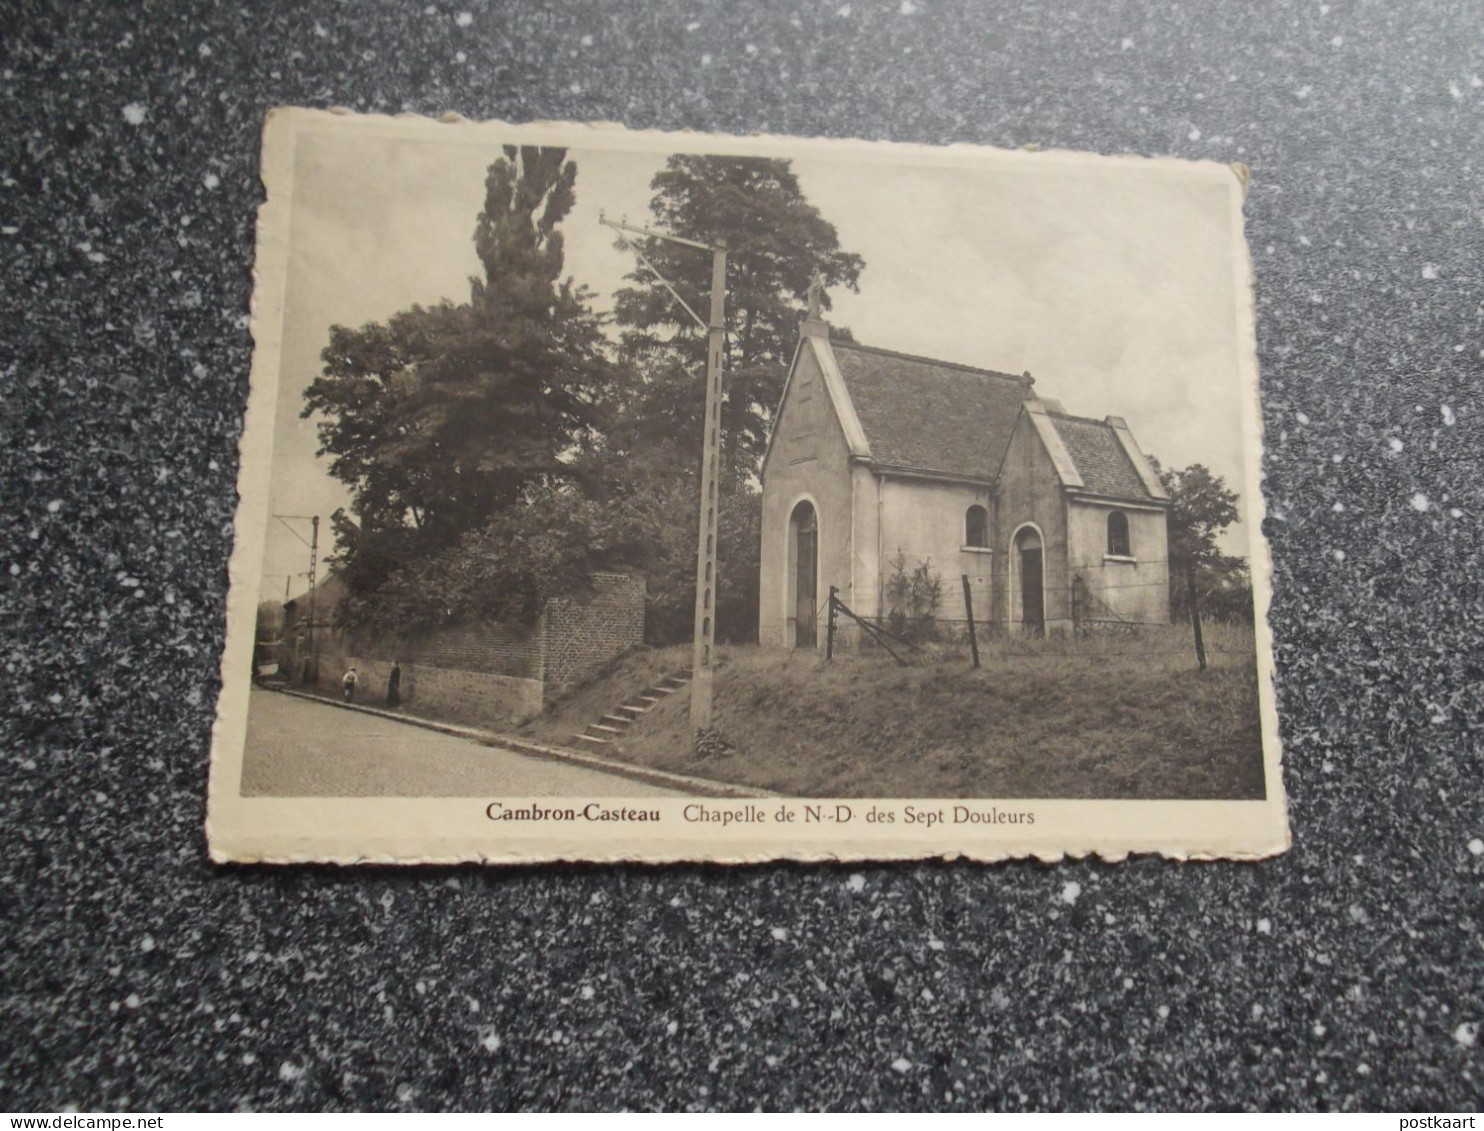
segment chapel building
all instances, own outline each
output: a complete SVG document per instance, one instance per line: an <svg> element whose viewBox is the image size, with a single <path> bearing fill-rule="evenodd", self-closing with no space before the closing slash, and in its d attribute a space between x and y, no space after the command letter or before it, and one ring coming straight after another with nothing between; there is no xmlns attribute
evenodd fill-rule
<svg viewBox="0 0 1484 1131"><path fill-rule="evenodd" d="M1167 494L1123 418L1070 416L1056 401L1036 397L1030 374L1017 376L832 340L816 306L804 323L761 468L762 512L759 640L765 647L822 648L829 587L860 617L884 624L892 611L891 581L901 560L909 573L925 561L942 582L938 622L963 629L966 618L962 577L967 576L977 629L1037 634L1095 625L1169 624ZM843 640L854 637L847 620Z"/></svg>

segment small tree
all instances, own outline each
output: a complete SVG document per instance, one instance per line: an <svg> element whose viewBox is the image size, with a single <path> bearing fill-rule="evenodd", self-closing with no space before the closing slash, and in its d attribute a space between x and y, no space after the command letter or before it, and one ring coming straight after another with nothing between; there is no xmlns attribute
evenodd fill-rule
<svg viewBox="0 0 1484 1131"><path fill-rule="evenodd" d="M932 569L930 561L922 560L909 573L906 556L900 550L891 563L892 572L884 589L889 606L887 621L889 630L902 638L915 642L934 638L937 632L936 615L943 598L943 583L940 575Z"/></svg>
<svg viewBox="0 0 1484 1131"><path fill-rule="evenodd" d="M1152 456L1150 460L1172 502L1168 517L1169 572L1172 619L1182 620L1189 616L1189 594L1185 576L1187 568L1194 569L1197 594L1204 614L1223 620L1239 619L1252 620L1253 612L1250 575L1246 559L1221 553L1216 539L1238 518L1239 495L1228 488L1223 478L1198 462L1182 469L1164 469Z"/></svg>
<svg viewBox="0 0 1484 1131"><path fill-rule="evenodd" d="M1222 557L1216 540L1221 532L1238 519L1238 494L1228 489L1223 479L1198 462L1183 469L1165 469L1151 456L1151 461L1171 502L1168 522L1169 556L1172 564L1180 565L1213 563Z"/></svg>

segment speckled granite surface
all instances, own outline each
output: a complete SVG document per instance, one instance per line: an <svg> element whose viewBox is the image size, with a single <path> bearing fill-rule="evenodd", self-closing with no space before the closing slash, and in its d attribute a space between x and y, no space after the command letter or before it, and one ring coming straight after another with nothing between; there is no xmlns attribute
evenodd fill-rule
<svg viewBox="0 0 1484 1131"><path fill-rule="evenodd" d="M1480 724L1484 724L1481 264L1484 260L1484 65L1475 4L901 2L595 5L301 3L7 6L0 76L0 325L4 679L0 1107L1071 1107L1466 1107L1479 1103L1484 999ZM1248 218L1257 271L1283 721L1296 848L1263 865L1103 864L855 868L434 870L218 869L207 864L201 822L250 342L246 326L259 126L280 102L505 117L612 118L634 125L1073 147L1245 160L1255 169Z"/></svg>

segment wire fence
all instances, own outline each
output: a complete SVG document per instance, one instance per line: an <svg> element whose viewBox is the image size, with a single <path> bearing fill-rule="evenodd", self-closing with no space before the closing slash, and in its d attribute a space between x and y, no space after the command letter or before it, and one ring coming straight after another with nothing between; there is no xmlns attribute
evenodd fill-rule
<svg viewBox="0 0 1484 1131"><path fill-rule="evenodd" d="M982 663L1022 663L1078 661L1101 664L1129 661L1201 668L1202 653L1208 666L1222 667L1255 662L1257 651L1252 624L1221 622L1203 625L1202 651L1198 652L1190 623L1127 623L1087 626L1076 632L1053 627L1044 633L1028 631L1020 624L976 619L972 638L965 619L936 619L924 630L896 633L889 618L861 618L886 635L884 642L846 617L836 624L833 644L829 641L827 621L819 636L820 646L826 653L888 656L887 644L906 662L915 664L972 662L972 652L978 651Z"/></svg>
<svg viewBox="0 0 1484 1131"><path fill-rule="evenodd" d="M938 576L922 582L923 593L912 590L910 583L898 582L893 600L886 597L886 588L863 595L871 613L854 608L850 591L828 587L823 600L802 615L761 623L761 638L797 647L820 647L830 658L838 651L882 652L901 662L953 661L967 652L978 667L983 653L993 659L1079 656L1146 661L1189 661L1198 669L1256 659L1256 641L1252 620L1241 616L1212 620L1204 615L1194 579L1179 571L1172 579L1168 559L1131 561L1114 560L1070 566L1049 577L1007 562L973 577L963 573L954 585Z"/></svg>

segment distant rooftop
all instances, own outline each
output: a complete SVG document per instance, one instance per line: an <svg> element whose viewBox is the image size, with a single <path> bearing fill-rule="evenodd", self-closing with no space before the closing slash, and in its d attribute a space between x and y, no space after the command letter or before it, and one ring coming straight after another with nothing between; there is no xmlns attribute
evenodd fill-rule
<svg viewBox="0 0 1484 1131"><path fill-rule="evenodd" d="M1113 429L1107 422L1061 413L1050 413L1050 417L1088 491L1117 498L1146 499L1151 497Z"/></svg>

